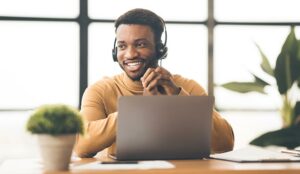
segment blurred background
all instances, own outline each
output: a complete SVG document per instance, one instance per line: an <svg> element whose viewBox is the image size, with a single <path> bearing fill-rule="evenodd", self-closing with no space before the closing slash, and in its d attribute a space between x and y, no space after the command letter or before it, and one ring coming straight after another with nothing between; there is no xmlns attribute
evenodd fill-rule
<svg viewBox="0 0 300 174"><path fill-rule="evenodd" d="M281 105L281 99L276 88L267 88L268 96L252 92L246 94L234 93L218 85L231 81L253 81L251 72L265 76L259 66L261 59L259 51L255 44L259 45L269 59L272 67L276 66L275 62L284 41L290 30L290 25L295 25L296 36L300 35L300 15L299 11L300 1L294 0L180 0L76 0L0 0L0 150L0 159L11 158L22 158L37 155L38 151L34 137L25 132L25 123L33 109L43 104L56 103L65 103L79 108L82 94L86 87L105 76L110 76L122 72L117 63L113 62L111 54L114 38L114 20L123 13L133 8L146 8L155 12L165 20L168 34L167 45L169 50L167 59L163 60L162 65L174 74L178 74L197 81L208 91L209 95L214 95L216 99L216 107L222 115L233 127L235 134L235 149L246 145L254 138L267 131L278 129L282 126L282 121L278 111ZM277 83L272 79L268 79L270 84Z"/></svg>

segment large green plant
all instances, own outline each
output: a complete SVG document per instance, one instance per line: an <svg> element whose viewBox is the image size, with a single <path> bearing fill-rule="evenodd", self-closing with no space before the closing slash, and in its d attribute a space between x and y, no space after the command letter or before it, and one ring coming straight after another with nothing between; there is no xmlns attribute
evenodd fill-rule
<svg viewBox="0 0 300 174"><path fill-rule="evenodd" d="M295 34L294 27L291 27L291 30L286 39L277 58L275 67L272 68L266 56L257 44L262 60L260 66L265 73L276 80L276 87L279 93L282 98L282 106L280 110L283 122L283 128L274 131L268 132L256 138L249 143L252 144L262 146L274 145L283 146L290 148L300 146L300 102L296 100L294 94L299 95L300 79L300 40L297 40ZM227 89L241 93L256 92L263 94L268 94L264 91L266 86L271 86L267 81L260 77L252 73L254 80L249 82L231 82L220 85Z"/></svg>
<svg viewBox="0 0 300 174"><path fill-rule="evenodd" d="M28 131L35 134L42 134L59 135L64 134L83 133L83 122L78 110L69 106L61 104L56 104L52 105L44 105L36 109L30 117L28 121L26 126Z"/></svg>
<svg viewBox="0 0 300 174"><path fill-rule="evenodd" d="M299 110L300 104L296 105L297 101L296 101L294 96L295 92L299 93L300 81L300 40L297 40L296 35L295 37L294 27L291 27L291 30L287 37L277 58L275 67L273 69L271 66L268 59L258 45L257 46L261 55L262 60L260 66L265 73L269 76L275 78L277 86L278 91L282 98L281 116L283 121L284 127L287 127L296 123L297 117L300 113L295 110ZM241 93L256 92L263 94L268 94L264 91L266 86L271 86L265 79L254 74L252 74L255 80L248 82L231 82L220 85L227 89Z"/></svg>

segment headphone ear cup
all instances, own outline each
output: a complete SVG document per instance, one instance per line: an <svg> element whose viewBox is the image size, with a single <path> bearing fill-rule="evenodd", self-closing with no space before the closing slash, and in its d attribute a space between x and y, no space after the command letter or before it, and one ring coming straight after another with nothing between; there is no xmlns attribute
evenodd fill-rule
<svg viewBox="0 0 300 174"><path fill-rule="evenodd" d="M115 46L112 50L112 54L113 60L115 62L119 61L117 59L117 49Z"/></svg>
<svg viewBox="0 0 300 174"><path fill-rule="evenodd" d="M157 44L157 50L156 48L157 52L157 57L158 61L160 59L165 59L166 58L168 53L168 49L164 44L160 43Z"/></svg>
<svg viewBox="0 0 300 174"><path fill-rule="evenodd" d="M119 61L117 59L117 50L116 43L116 39L115 37L114 42L112 52L113 61L115 62Z"/></svg>

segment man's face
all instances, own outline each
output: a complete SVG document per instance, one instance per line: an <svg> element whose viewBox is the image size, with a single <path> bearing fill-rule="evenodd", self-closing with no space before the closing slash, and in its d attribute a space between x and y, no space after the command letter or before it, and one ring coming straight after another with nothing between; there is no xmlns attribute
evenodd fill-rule
<svg viewBox="0 0 300 174"><path fill-rule="evenodd" d="M117 57L119 65L132 80L139 80L144 74L149 67L156 67L158 62L155 57L156 53L155 44L154 34L149 26L144 25L132 24L122 24L117 28L116 35L117 42L116 44L118 52L117 53Z"/></svg>

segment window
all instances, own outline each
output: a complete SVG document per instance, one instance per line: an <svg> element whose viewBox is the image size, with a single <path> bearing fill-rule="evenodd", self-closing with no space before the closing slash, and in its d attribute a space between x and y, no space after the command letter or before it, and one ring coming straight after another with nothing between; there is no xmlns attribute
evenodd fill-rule
<svg viewBox="0 0 300 174"><path fill-rule="evenodd" d="M300 15L297 10L300 1L296 0L243 0L211 0L161 1L133 0L129 1L119 0L43 0L1 0L0 5L0 45L1 51L0 76L3 84L0 93L0 110L11 109L33 108L40 104L61 102L77 106L79 105L83 92L87 85L91 84L105 76L109 76L123 72L117 64L112 61L111 52L115 35L113 22L122 13L133 8L146 8L152 10L165 19L168 33L168 45L169 50L167 59L163 60L162 65L174 73L196 80L207 90L211 83L219 84L234 80L238 81L251 79L249 71L261 74L259 68L260 56L255 43L261 46L273 65L291 25L299 25ZM216 86L214 90L217 108L224 110L248 110L275 110L280 103L275 90L269 89L271 96L263 96L255 93L243 94L234 93ZM207 27L208 11L214 11L214 20L216 25L212 27ZM213 55L208 52L208 40L213 30ZM214 5L208 10L208 4L214 1ZM295 27L298 36L300 34L299 27ZM269 100L276 101L273 105ZM213 75L214 79L207 79ZM210 57L213 61L208 61Z"/></svg>
<svg viewBox="0 0 300 174"><path fill-rule="evenodd" d="M300 15L298 11L298 8L300 4L300 1L296 0L238 0L215 0L215 16L218 21L224 21L247 22L300 22Z"/></svg>
<svg viewBox="0 0 300 174"><path fill-rule="evenodd" d="M9 16L30 17L43 17L64 18L74 18L78 16L79 14L79 0L1 0L0 3L0 16Z"/></svg>
<svg viewBox="0 0 300 174"><path fill-rule="evenodd" d="M43 104L54 103L63 103L78 106L79 100L79 26L75 19L79 14L79 0L25 0L0 0L0 58L0 76L1 82L0 99L0 110L16 110L31 109Z"/></svg>
<svg viewBox="0 0 300 174"><path fill-rule="evenodd" d="M16 133L20 131L32 109L42 104L55 103L63 103L75 106L80 106L81 97L87 86L106 76L110 76L123 72L117 63L113 61L111 53L115 36L114 21L119 15L132 8L147 8L157 13L165 20L168 34L168 58L162 61L162 66L168 69L172 74L178 74L197 81L211 94L215 95L217 108L233 127L236 141L235 148L242 147L259 135L267 131L281 127L281 120L278 112L274 112L280 105L280 99L275 88L267 88L269 95L263 95L255 93L241 94L232 92L213 85L234 81L247 81L252 79L250 72L263 75L259 66L261 57L255 43L259 45L265 53L273 66L282 44L288 33L291 25L296 25L296 35L300 37L300 26L299 0L166 0L38 0L0 0L0 116L5 122L2 133L13 128ZM0 139L6 147L19 143L5 139ZM26 141L23 136L15 135L19 140ZM271 79L266 79L271 83L276 83ZM260 126L256 123L269 123ZM28 140L31 148L32 139ZM6 151L3 155L11 153ZM216 25L207 25L212 23Z"/></svg>
<svg viewBox="0 0 300 174"><path fill-rule="evenodd" d="M78 49L79 45L79 29L77 23L45 22L11 21L0 21L0 58L1 56L0 71L1 87L0 94L1 98L0 103L0 108L11 108L15 109L22 108L33 108L42 104L51 103L67 103L74 106L78 105L79 81L78 77L79 73L79 54Z"/></svg>
<svg viewBox="0 0 300 174"><path fill-rule="evenodd" d="M258 110L263 109L274 110L280 107L281 99L277 91L275 80L264 73L260 67L261 58L258 49L255 44L256 43L260 46L270 61L272 67L275 66L276 59L281 49L282 44L289 32L290 28L286 26L240 26L220 26L216 27L215 34L216 41L215 42L215 83L220 84L232 81L253 81L251 73L253 73L262 77L275 87L266 88L268 95L259 94L253 92L245 94L240 94L235 92L231 92L225 89L219 88L215 88L215 95L218 96L216 100L217 104L220 109L249 109Z"/></svg>
<svg viewBox="0 0 300 174"><path fill-rule="evenodd" d="M243 94L232 92L220 87L215 88L216 104L220 110L277 110L281 104L281 99L278 93L274 79L269 79L262 71L260 67L261 57L255 43L260 46L268 58L273 68L277 58L286 37L290 30L290 25L299 25L300 15L297 11L297 7L300 5L300 1L294 0L279 0L275 1L271 0L246 0L242 1L236 0L215 0L214 5L214 9L217 26L215 27L214 46L214 84L220 84L232 81L248 81L253 80L251 73L254 73L263 77L275 87L266 87L267 95L259 94L254 92ZM296 26L296 34L300 32Z"/></svg>
<svg viewBox="0 0 300 174"><path fill-rule="evenodd" d="M171 1L163 0L132 0L128 1L120 0L101 0L103 1L95 0L89 0L89 16L93 19L115 19L121 14L131 9L136 8L145 8L151 10L161 16L164 20L181 21L201 21L206 20L207 16L207 0L184 0L186 1L176 0Z"/></svg>

